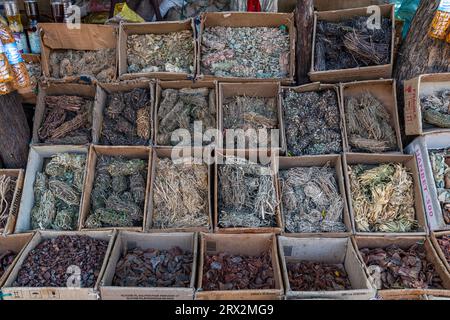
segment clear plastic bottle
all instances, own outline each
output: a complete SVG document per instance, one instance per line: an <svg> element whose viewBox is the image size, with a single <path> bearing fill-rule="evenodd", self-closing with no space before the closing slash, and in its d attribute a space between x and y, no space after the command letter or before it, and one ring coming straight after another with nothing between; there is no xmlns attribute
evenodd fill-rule
<svg viewBox="0 0 450 320"><path fill-rule="evenodd" d="M13 80L13 76L11 70L8 60L5 54L5 50L3 45L0 41L0 83L5 83L9 82Z"/></svg>
<svg viewBox="0 0 450 320"><path fill-rule="evenodd" d="M25 0L24 3L26 13L28 21L27 35L29 40L31 53L35 54L39 54L41 52L40 47L40 40L38 31L37 26L39 19L39 10L37 0Z"/></svg>
<svg viewBox="0 0 450 320"><path fill-rule="evenodd" d="M17 0L4 0L5 10L5 14L9 24L10 29L13 33L14 37L20 52L23 53L29 53L29 50L26 36L24 32L24 28L21 19L20 12L18 7Z"/></svg>
<svg viewBox="0 0 450 320"><path fill-rule="evenodd" d="M428 34L430 37L441 40L444 40L450 30L450 0L441 0L431 24Z"/></svg>

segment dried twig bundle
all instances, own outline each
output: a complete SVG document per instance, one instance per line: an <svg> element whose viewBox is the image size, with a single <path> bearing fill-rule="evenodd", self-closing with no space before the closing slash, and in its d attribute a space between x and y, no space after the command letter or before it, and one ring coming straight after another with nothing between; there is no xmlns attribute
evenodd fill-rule
<svg viewBox="0 0 450 320"><path fill-rule="evenodd" d="M16 178L5 175L0 175L0 229L3 229L6 225L9 216L9 212L11 207L15 189L17 180Z"/></svg>
<svg viewBox="0 0 450 320"><path fill-rule="evenodd" d="M442 208L443 219L446 224L450 224L450 149L442 149L440 150L429 150L431 166L433 171L434 181L436 186L438 199L441 204Z"/></svg>
<svg viewBox="0 0 450 320"><path fill-rule="evenodd" d="M422 94L420 98L421 104L421 108L423 116L423 121L431 125L443 128L450 128L450 90L443 90L434 93L430 95Z"/></svg>

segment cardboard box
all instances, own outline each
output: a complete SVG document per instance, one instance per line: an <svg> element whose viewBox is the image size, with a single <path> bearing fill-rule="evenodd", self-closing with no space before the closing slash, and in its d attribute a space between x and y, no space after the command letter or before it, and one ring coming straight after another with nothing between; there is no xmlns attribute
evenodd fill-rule
<svg viewBox="0 0 450 320"><path fill-rule="evenodd" d="M226 99L230 97L241 96L271 98L275 98L277 107L277 114L279 139L278 146L272 147L274 146L264 147L256 146L254 147L246 145L245 149L274 150L280 151L285 149L284 140L284 130L282 116L281 99L279 95L280 89L280 84L277 82L263 82L259 83L219 83L218 106L218 118L217 122L219 131L223 137L218 139L218 146L221 150L229 146L224 146L224 142L226 137L226 130L232 128L224 128L224 121L223 106ZM272 131L268 128L267 133L267 138L269 139ZM231 149L240 149L235 144Z"/></svg>
<svg viewBox="0 0 450 320"><path fill-rule="evenodd" d="M329 238L340 237L347 237L351 235L353 229L348 208L342 164L340 155L322 155L318 156L286 157L279 157L278 160L279 171L299 167L323 167L328 164L332 168L334 168L336 175L336 179L340 194L341 194L344 206L342 216L343 222L347 228L347 231L342 233L336 232L301 233L293 233L287 232L285 228L286 224L282 198L283 195L282 188L283 183L280 177L280 172L278 172L277 178L277 187L279 195L281 212L282 212L283 227L282 234L289 237L325 237Z"/></svg>
<svg viewBox="0 0 450 320"><path fill-rule="evenodd" d="M283 224L281 215L279 195L277 184L277 176L276 174L278 170L277 157L277 153L268 153L264 150L245 150L215 149L215 159L214 174L215 178L214 185L214 232L219 233L229 233L233 234L242 233L274 233L279 234L283 229ZM272 227L219 227L219 182L218 165L226 164L226 157L234 156L240 158L244 158L247 160L263 165L267 165L270 175L272 175L275 191L275 200L276 204L274 209L276 225ZM269 164L265 162L269 160Z"/></svg>
<svg viewBox="0 0 450 320"><path fill-rule="evenodd" d="M356 82L346 83L340 84L340 95L344 118L343 123L344 121L345 151L348 152L352 152L352 148L349 143L347 129L347 119L345 118L348 114L346 104L346 100L351 97L357 97L365 93L371 93L377 100L381 102L390 116L390 124L396 135L397 149L388 153L397 152L403 153L403 149L402 145L397 106L396 87L396 81L391 79L388 80L376 80Z"/></svg>
<svg viewBox="0 0 450 320"><path fill-rule="evenodd" d="M373 288L376 289L375 282L363 260L359 250L366 248L374 249L375 248L386 248L392 245L396 245L401 249L406 250L416 243L422 243L425 247L426 257L429 262L433 264L438 274L441 278L443 282L444 289L385 289L377 290L377 295L382 299L390 300L391 299L397 299L410 296L424 295L427 294L441 296L449 292L450 286L450 275L440 260L429 238L424 236L355 236L352 240L356 249L358 258L364 267L367 276Z"/></svg>
<svg viewBox="0 0 450 320"><path fill-rule="evenodd" d="M214 99L216 115L215 117L216 125L214 129L218 128L217 120L218 116L218 85L217 81L196 81L194 82L186 80L184 81L161 81L157 82L156 87L156 94L154 112L153 119L154 117L154 130L155 134L154 137L155 145L159 145L157 141L157 137L159 133L159 124L158 111L161 103L163 99L161 95L163 90L170 89L174 89L178 90L186 88L192 89L203 88L208 88L214 90L215 100ZM204 134L206 130L211 128L202 127L203 133ZM215 142L211 142L211 146L215 145ZM194 139L193 135L190 139Z"/></svg>
<svg viewBox="0 0 450 320"><path fill-rule="evenodd" d="M208 80L218 80L222 82L255 82L280 81L286 85L294 83L295 71L295 66L296 30L294 22L294 15L290 13L233 12L227 12L223 13L215 12L208 12L201 15L200 29L198 36L198 41L197 70L197 78ZM283 25L286 26L289 32L290 42L289 67L288 76L285 78L256 78L234 77L217 77L213 75L208 75L204 74L201 64L201 47L202 35L205 28L221 26L226 27L279 27Z"/></svg>
<svg viewBox="0 0 450 320"><path fill-rule="evenodd" d="M197 48L195 40L195 26L192 19L188 19L183 21L159 22L129 23L121 23L119 30L119 37L117 46L118 50L119 72L119 78L122 80L139 78L142 77L167 80L184 80L193 79L195 75L196 60L197 54ZM129 35L136 34L164 34L182 31L188 30L192 31L192 40L194 44L193 70L189 73L185 72L169 72L165 71L153 72L128 73L127 45L127 39Z"/></svg>
<svg viewBox="0 0 450 320"><path fill-rule="evenodd" d="M25 88L20 88L16 91L20 94L22 98L22 103L32 104L36 104L37 98L38 87L38 83L35 83L35 84L29 87ZM27 63L32 63L41 64L40 54L22 54L22 57L26 64ZM36 81L38 80L41 75L42 74L38 74L37 76L36 74Z"/></svg>
<svg viewBox="0 0 450 320"><path fill-rule="evenodd" d="M405 123L405 135L421 135L432 132L445 131L450 132L450 129L440 128L424 122L422 116L420 96L424 94L428 95L441 90L450 90L450 73L438 73L434 74L424 74L404 82L404 95L405 107L404 111Z"/></svg>
<svg viewBox="0 0 450 320"><path fill-rule="evenodd" d="M278 236L278 248L281 262L283 277L286 288L286 299L290 300L299 299L332 299L361 300L373 298L376 292L371 287L351 241L349 237L341 238L320 238L314 237L298 238ZM287 263L302 261L316 262L330 264L343 264L348 276L352 289L348 290L326 291L296 291L291 288L287 267Z"/></svg>
<svg viewBox="0 0 450 320"><path fill-rule="evenodd" d="M440 202L438 201L436 184L435 183L434 176L430 160L430 155L428 150L433 149L439 149L450 148L450 132L435 132L417 138L410 144L406 147L405 151L410 154L414 154L417 162L421 191L428 225L431 231L446 230L450 230L450 225L446 224L443 218L441 206Z"/></svg>
<svg viewBox="0 0 450 320"><path fill-rule="evenodd" d="M67 77L63 79L56 79L50 76L50 54L52 50L61 49L86 50L90 50L94 51L103 49L116 48L117 40L117 32L115 26L92 24L81 24L79 29L69 29L65 23L39 23L41 42L41 63L43 76L48 80L62 82L69 82L78 80L82 77L84 82L87 77L75 76ZM89 76L89 81L96 82L97 80ZM116 61L117 59L117 51L116 53ZM116 70L118 68L114 66Z"/></svg>
<svg viewBox="0 0 450 320"><path fill-rule="evenodd" d="M105 110L108 106L108 96L116 92L127 92L131 91L136 88L144 88L150 90L151 100L151 109L150 114L153 115L154 113L154 102L155 96L154 92L155 90L154 83L148 80L142 79L138 80L134 80L119 82L112 84L105 84L97 85L96 92L96 98L94 107L93 124L92 131L93 141L92 139L93 144L100 144L101 137L103 125L104 113ZM154 131L152 127L148 144L152 143L154 135ZM149 124L153 127L153 121Z"/></svg>
<svg viewBox="0 0 450 320"><path fill-rule="evenodd" d="M12 201L9 205L8 217L4 228L0 228L0 235L7 235L13 233L15 228L17 217L19 210L24 180L25 171L21 169L0 169L0 176L3 175L16 178L16 181Z"/></svg>
<svg viewBox="0 0 450 320"><path fill-rule="evenodd" d="M342 150L345 150L345 138L343 110L341 101L339 88L337 85L329 84L323 84L316 82L299 86L293 87L282 86L279 99L281 104L282 126L283 130L282 135L283 133L282 143L284 147L282 151L283 155L284 153L288 154L289 150L288 149L286 132L285 121L284 109L283 102L284 91L291 90L298 93L302 93L314 91L334 90L336 93L336 97L339 111L340 115L340 127L342 143Z"/></svg>
<svg viewBox="0 0 450 320"><path fill-rule="evenodd" d="M282 298L284 291L277 249L276 238L274 234L206 234L202 233L200 236L200 254L198 270L197 291L195 297L196 300L279 300ZM263 289L229 290L207 291L203 291L203 271L205 256L207 254L216 254L223 252L235 255L257 256L268 250L271 252L272 264L274 274L275 288L271 289Z"/></svg>
<svg viewBox="0 0 450 320"><path fill-rule="evenodd" d="M310 70L309 75L311 81L316 81L332 83L361 80L366 80L382 78L391 78L393 68L395 39L395 26L394 7L393 3L388 5L379 5L381 16L391 18L392 30L390 48L390 60L389 64L364 67L360 67L336 70L331 70L319 71L315 70L315 53L316 33L318 21L323 21L338 22L350 19L354 17L365 16L369 17L372 13L368 13L367 7L363 8L354 8L330 11L315 12L314 23L314 29L312 45L311 72Z"/></svg>
<svg viewBox="0 0 450 320"><path fill-rule="evenodd" d="M72 95L92 99L91 119L87 119L93 124L93 112L96 89L94 85L89 85L70 83L53 83L46 85L42 83L39 86L39 92L36 105L34 119L33 123L32 142L33 145L50 145L50 143L45 143L39 140L38 132L45 119L47 107L45 101L45 96L51 96ZM91 130L90 141L92 141L92 128Z"/></svg>
<svg viewBox="0 0 450 320"><path fill-rule="evenodd" d="M38 231L23 250L21 254L4 285L2 290L5 300L99 300L98 286L103 275L115 238L115 232L109 231L96 231L86 232L80 231L76 232L64 231L66 232L44 231ZM96 283L93 288L57 287L15 287L14 283L23 264L28 255L37 245L46 240L56 238L62 235L68 236L73 235L86 235L96 239L108 241L108 247Z"/></svg>
<svg viewBox="0 0 450 320"><path fill-rule="evenodd" d="M25 234L10 235L5 237L0 236L0 256L7 251L11 251L16 254L16 256L12 263L0 278L0 288L2 287L8 277L9 274L15 265L17 261L18 261L22 251L31 239L34 234L29 233Z"/></svg>
<svg viewBox="0 0 450 320"><path fill-rule="evenodd" d="M193 233L156 233L150 234L135 232L119 231L108 263L100 285L100 291L102 300L193 300L194 298L197 263L198 253L197 255L198 239L197 234ZM168 250L175 246L179 246L182 250L191 252L193 255L193 260L189 287L122 287L112 285L118 261L130 250L136 248L149 249Z"/></svg>
<svg viewBox="0 0 450 320"><path fill-rule="evenodd" d="M80 222L79 229L85 231L119 229L142 231L146 223L147 216L146 211L150 185L149 183L150 179L151 161L151 151L150 147L138 146L103 146L91 145L89 152L89 159L87 167L87 176L85 182L85 189L83 194L81 210L80 211ZM94 186L96 171L97 160L99 155L112 156L120 156L126 159L142 159L148 161L147 168L146 186L144 206L141 208L143 213L143 222L141 226L131 227L112 227L93 229L88 229L85 224L87 219L91 213L91 197Z"/></svg>
<svg viewBox="0 0 450 320"><path fill-rule="evenodd" d="M444 252L438 242L438 239L444 236L450 236L450 231L442 231L440 232L432 232L430 236L430 240L432 243L435 249L437 254L441 260L447 271L450 273L450 261L448 261L444 253ZM449 294L450 296L450 291Z"/></svg>
<svg viewBox="0 0 450 320"><path fill-rule="evenodd" d="M89 166L88 151L88 146L78 146L68 145L66 146L31 146L30 148L25 177L23 191L21 199L19 213L16 224L15 233L23 233L31 230L31 211L35 203L34 194L34 184L37 172L42 172L44 169L44 160L53 156L59 153L69 153L86 155L86 165L84 177L84 184L86 184L87 174L87 167ZM83 204L84 190L81 194L79 217L80 219ZM76 225L79 226L79 220Z"/></svg>
<svg viewBox="0 0 450 320"><path fill-rule="evenodd" d="M162 147L153 147L152 152L151 179L150 177L151 185L148 200L148 218L145 226L145 230L151 232L212 232L212 225L211 221L212 211L212 205L211 201L212 197L211 192L211 187L213 182L212 165L205 162L207 161L211 163L208 159L212 159L212 150L208 148L194 148L188 147L184 148L176 147L178 148ZM208 202L208 226L200 227L167 228L165 229L156 228L153 224L153 217L154 209L153 205L154 185L156 177L156 159L161 158L169 158L174 159L174 155L177 158L186 158L193 157L195 158L194 163L197 163L208 166L208 198L203 200ZM167 214L171 214L168 211Z"/></svg>
<svg viewBox="0 0 450 320"><path fill-rule="evenodd" d="M353 230L354 234L362 236L423 236L427 234L428 230L425 217L422 199L420 196L420 192L419 175L415 157L411 155L377 154L352 153L352 154L343 154L343 163L350 214L353 226ZM355 220L355 214L353 209L353 205L348 166L351 165L363 164L370 165L380 165L386 163L402 163L412 175L413 180L415 216L419 226L417 231L401 233L401 232L394 233L374 232L362 232L357 230Z"/></svg>

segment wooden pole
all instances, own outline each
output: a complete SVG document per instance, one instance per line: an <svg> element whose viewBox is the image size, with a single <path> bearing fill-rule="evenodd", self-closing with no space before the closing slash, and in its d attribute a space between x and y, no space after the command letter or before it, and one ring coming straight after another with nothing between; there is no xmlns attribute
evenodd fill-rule
<svg viewBox="0 0 450 320"><path fill-rule="evenodd" d="M314 17L314 9L313 0L298 0L295 15L295 19L297 31L296 56L297 84L300 85L310 82L308 74L310 70L311 66L312 44L313 25Z"/></svg>

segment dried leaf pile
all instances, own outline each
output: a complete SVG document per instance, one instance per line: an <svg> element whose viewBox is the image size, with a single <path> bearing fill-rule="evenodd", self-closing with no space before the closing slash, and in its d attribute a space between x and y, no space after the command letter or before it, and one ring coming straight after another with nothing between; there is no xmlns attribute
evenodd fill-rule
<svg viewBox="0 0 450 320"><path fill-rule="evenodd" d="M367 248L360 249L360 252L364 261L377 289L401 289L405 288L426 289L437 289L442 288L442 282L433 264L427 260L424 245L418 243L405 250L402 249L395 245L392 245L384 249L380 248L371 249Z"/></svg>
<svg viewBox="0 0 450 320"><path fill-rule="evenodd" d="M448 263L450 264L450 235L445 235L437 239L437 241L444 254L445 257Z"/></svg>
<svg viewBox="0 0 450 320"><path fill-rule="evenodd" d="M156 174L153 186L153 227L158 229L196 227L204 227L209 226L208 183L208 166L205 164L195 164L193 158L186 158L179 162L174 162L168 158L156 158Z"/></svg>
<svg viewBox="0 0 450 320"><path fill-rule="evenodd" d="M149 89L137 88L127 92L117 92L111 93L108 97L107 107L105 108L100 143L106 145L149 145L152 131L152 122L151 105L152 97Z"/></svg>
<svg viewBox="0 0 450 320"><path fill-rule="evenodd" d="M201 42L201 73L208 75L213 75L219 77L273 78L284 78L288 76L289 72L289 58L290 42L289 33L286 26L274 27L222 27L207 27L203 32Z"/></svg>
<svg viewBox="0 0 450 320"><path fill-rule="evenodd" d="M210 254L206 254L203 269L202 287L204 291L223 290L265 289L271 289L275 288L274 274L270 252L264 252L258 256L253 256L233 255L223 252L215 255Z"/></svg>
<svg viewBox="0 0 450 320"><path fill-rule="evenodd" d="M224 145L228 148L244 148L271 147L279 147L279 141L272 141L276 145L272 145L271 133L270 129L278 129L278 111L276 98L255 97L243 96L233 96L225 99L223 103L223 117L224 139ZM255 130L255 134L248 134L243 137L232 134L233 141L227 141L227 136L228 132L232 133L235 129L241 129L245 131L251 129ZM267 137L259 135L259 130L263 130ZM245 139L245 147L240 139Z"/></svg>
<svg viewBox="0 0 450 320"><path fill-rule="evenodd" d="M30 86L34 92L37 92L37 87L39 79L41 75L41 65L40 63L30 62L26 62L26 66L28 73L30 77Z"/></svg>
<svg viewBox="0 0 450 320"><path fill-rule="evenodd" d="M435 93L431 95L421 95L420 99L421 103L421 107L422 115L424 122L432 125L437 127L446 128L450 128L450 90L442 90Z"/></svg>
<svg viewBox="0 0 450 320"><path fill-rule="evenodd" d="M282 194L283 214L286 232L296 233L309 232L345 232L347 229L343 222L343 218L344 202L339 190L337 182L335 169L325 165L325 167L298 167L284 170L280 170L279 175L282 182Z"/></svg>
<svg viewBox="0 0 450 320"><path fill-rule="evenodd" d="M340 115L337 95L335 91L330 89L322 91L299 93L292 90L284 90L283 106L285 129L288 154L295 156L307 155L330 154L342 152L342 143Z"/></svg>
<svg viewBox="0 0 450 320"><path fill-rule="evenodd" d="M191 278L193 259L192 253L185 251L178 247L173 247L169 250L147 249L136 248L128 251L118 262L113 280L113 285L123 287L189 287Z"/></svg>
<svg viewBox="0 0 450 320"><path fill-rule="evenodd" d="M72 144L77 145L86 144L91 142L92 115L94 100L77 96L71 96L63 95L61 96L47 96L44 98L45 102L45 111L43 121L38 131L38 135L40 142L56 144Z"/></svg>
<svg viewBox="0 0 450 320"><path fill-rule="evenodd" d="M359 96L347 98L345 103L346 107L346 120L348 140L351 150L356 152L361 151L366 151L376 153L380 153L397 150L396 134L390 123L390 114L380 101L368 92Z"/></svg>
<svg viewBox="0 0 450 320"><path fill-rule="evenodd" d="M19 271L13 286L18 287L70 287L93 288L97 280L104 260L108 245L107 241L95 239L91 237L83 235L75 235L71 236L63 235L52 239L44 240L33 249L26 257ZM77 268L79 268L80 274L77 273Z"/></svg>
<svg viewBox="0 0 450 320"><path fill-rule="evenodd" d="M183 6L175 6L170 9L169 10L164 19L164 20L169 21L176 21L185 19L195 17L204 12L215 12L230 11L230 0L185 0Z"/></svg>
<svg viewBox="0 0 450 320"><path fill-rule="evenodd" d="M357 231L366 232L409 232L418 230L418 223L415 217L413 178L411 174L404 165L397 163L390 163L375 166L361 165L349 166L350 184L354 215Z"/></svg>
<svg viewBox="0 0 450 320"><path fill-rule="evenodd" d="M91 195L91 210L85 222L86 228L121 227L125 227L142 226L144 214L144 204L146 193L146 186L148 161L140 159L128 159L118 156L117 157L100 155L97 160L95 178L93 188Z"/></svg>
<svg viewBox="0 0 450 320"><path fill-rule="evenodd" d="M140 34L129 35L127 39L127 50L128 72L133 73L160 72L192 73L194 70L194 47L195 43L192 31L188 30L173 32L162 34L148 34L138 35Z"/></svg>
<svg viewBox="0 0 450 320"><path fill-rule="evenodd" d="M5 175L0 175L0 230L5 227L9 216L10 209L13 204L12 201L13 201L14 193L16 186L17 178Z"/></svg>
<svg viewBox="0 0 450 320"><path fill-rule="evenodd" d="M167 146L171 145L172 133L178 129L185 129L189 130L192 140L194 136L194 121L201 121L203 130L212 129L216 128L216 99L214 89L206 88L184 88L179 90L175 89L168 89L162 90L161 95L162 99L158 109L158 131L156 139L158 144ZM178 141L174 142L175 145Z"/></svg>
<svg viewBox="0 0 450 320"><path fill-rule="evenodd" d="M274 184L274 176L272 175L268 166L263 166L238 157L227 157L225 163L218 166L218 225L223 228L238 227L274 227L277 225L276 220L276 209L277 205L276 192Z"/></svg>
<svg viewBox="0 0 450 320"><path fill-rule="evenodd" d="M441 204L444 222L447 224L450 224L450 149L443 149L439 150L429 150L430 160L433 172L435 183L437 190L438 199Z"/></svg>
<svg viewBox="0 0 450 320"><path fill-rule="evenodd" d="M292 291L328 291L347 290L352 289L347 273L343 265L341 264L329 264L313 262L289 262L286 266L287 268L289 281Z"/></svg>
<svg viewBox="0 0 450 320"><path fill-rule="evenodd" d="M0 254L0 278L2 277L4 273L8 270L9 267L13 262L16 256L17 255L13 252L9 250L6 251Z"/></svg>
<svg viewBox="0 0 450 320"><path fill-rule="evenodd" d="M78 154L60 153L52 157L44 167L44 172L37 172L34 184L34 206L31 211L31 223L32 229L74 230L78 228L78 220L80 207L81 195L83 190L86 159L85 155Z"/></svg>
<svg viewBox="0 0 450 320"><path fill-rule="evenodd" d="M390 56L392 33L392 23L391 18L381 17L381 24L380 28L369 29L368 17L359 17L339 22L318 21L316 32L315 55L315 71L334 70L352 68L388 64L390 61Z"/></svg>
<svg viewBox="0 0 450 320"><path fill-rule="evenodd" d="M76 76L91 76L100 82L111 82L115 79L116 65L116 51L113 47L109 49L102 49L94 51L74 50L52 50L50 54L49 68L51 77L56 78L62 78Z"/></svg>

